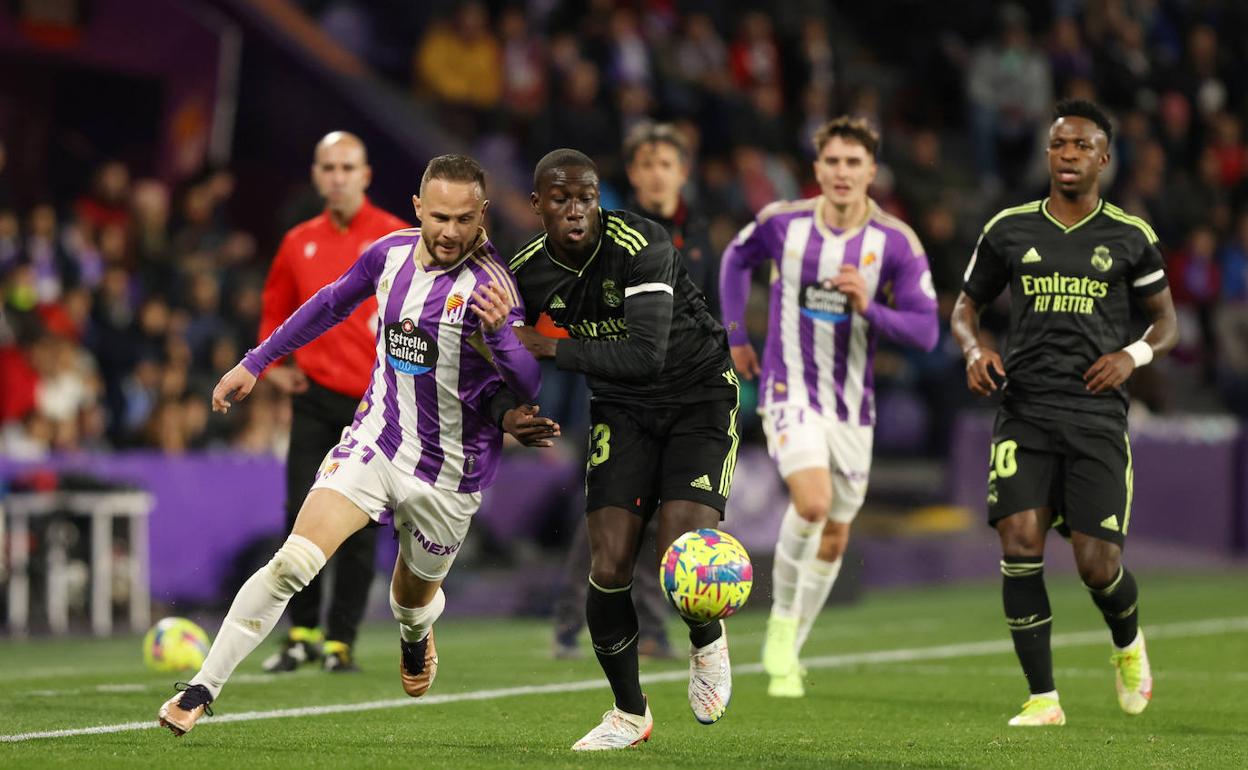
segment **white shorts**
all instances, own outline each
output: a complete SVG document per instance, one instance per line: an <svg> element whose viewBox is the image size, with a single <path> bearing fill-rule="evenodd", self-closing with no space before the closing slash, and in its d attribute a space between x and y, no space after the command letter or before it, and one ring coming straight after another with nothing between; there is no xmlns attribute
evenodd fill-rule
<svg viewBox="0 0 1248 770"><path fill-rule="evenodd" d="M781 476L786 479L795 472L811 468L827 468L832 472L833 502L828 519L847 524L854 519L865 498L872 458L873 426L854 425L824 416L809 407L785 404L776 404L761 410L769 452L777 464Z"/></svg>
<svg viewBox="0 0 1248 770"><path fill-rule="evenodd" d="M331 489L342 494L376 522L387 508L393 513L393 520L400 542L400 556L413 574L427 581L438 581L446 576L468 532L472 517L480 507L482 496L480 492L467 493L440 489L417 477L401 472L381 452L370 446L358 443L344 430L342 442L327 454L316 476L312 489Z"/></svg>

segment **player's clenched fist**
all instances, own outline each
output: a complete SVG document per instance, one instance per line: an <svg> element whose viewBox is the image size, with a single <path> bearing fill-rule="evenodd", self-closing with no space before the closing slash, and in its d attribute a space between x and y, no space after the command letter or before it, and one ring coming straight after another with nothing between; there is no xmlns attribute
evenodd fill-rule
<svg viewBox="0 0 1248 770"><path fill-rule="evenodd" d="M865 314L870 304L871 299L867 292L865 279L854 265L842 265L839 273L833 280L836 289L847 296L854 311L860 314Z"/></svg>
<svg viewBox="0 0 1248 770"><path fill-rule="evenodd" d="M997 380L1005 377L1005 370L1002 360L996 351L974 347L967 354L967 383L970 390L978 395L989 396L998 389Z"/></svg>
<svg viewBox="0 0 1248 770"><path fill-rule="evenodd" d="M257 380L256 376L252 374L240 363L224 375L214 388L212 395L212 408L214 412L227 413L231 405L230 400L232 394L234 401L241 401L250 393Z"/></svg>
<svg viewBox="0 0 1248 770"><path fill-rule="evenodd" d="M493 333L502 329L512 308L511 302L505 291L493 281L484 286L477 288L473 293L473 303L470 308L481 320L485 331Z"/></svg>

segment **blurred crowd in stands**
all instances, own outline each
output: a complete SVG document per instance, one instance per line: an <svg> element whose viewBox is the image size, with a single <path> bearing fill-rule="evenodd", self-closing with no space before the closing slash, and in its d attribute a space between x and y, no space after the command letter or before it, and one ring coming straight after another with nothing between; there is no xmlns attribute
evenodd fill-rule
<svg viewBox="0 0 1248 770"><path fill-rule="evenodd" d="M1054 99L1073 95L1098 100L1111 110L1117 128L1105 196L1152 223L1161 239L1181 323L1182 341L1172 360L1140 372L1134 392L1142 411L1248 411L1248 45L1248 4L1229 0L1053 0L1016 5L978 0L960 4L779 2L768 4L617 0L429 3L299 0L298 5L341 45L429 110L491 168L496 178L527 178L536 159L555 146L573 146L595 157L602 173L604 206L619 206L629 197L620 150L623 135L642 119L673 121L695 149L687 201L709 220L714 254L760 209L772 200L815 195L809 138L816 125L845 111L869 118L884 134L874 198L913 225L926 247L946 319L980 228L998 208L1042 196L1048 188L1043 143ZM0 329L0 452L37 453L52 448L153 446L169 451L221 446L264 453L282 442L285 403L263 388L231 420L207 419L207 392L254 340L260 287L271 253L230 225L231 173L217 169L175 189L155 180L135 180L115 161L85 171L77 200L28 201L6 185L0 150L0 283L5 307ZM881 354L878 447L883 451L941 454L953 412L968 405L960 356L946 335L934 354ZM496 221L491 232L503 250L529 236ZM998 307L986 325L1000 332L1005 322Z"/></svg>
<svg viewBox="0 0 1248 770"><path fill-rule="evenodd" d="M0 190L0 283L5 307L0 323L0 453L20 459L56 450L153 447L171 452L225 445L252 452L275 451L282 439L283 403L265 388L237 421L210 420L207 396L220 373L230 368L255 341L264 265L251 235L230 228L227 211L235 182L229 171L207 172L175 192L157 180L133 180L124 164L109 160L84 177L82 195L75 200L38 203L21 212L11 204L12 190Z"/></svg>

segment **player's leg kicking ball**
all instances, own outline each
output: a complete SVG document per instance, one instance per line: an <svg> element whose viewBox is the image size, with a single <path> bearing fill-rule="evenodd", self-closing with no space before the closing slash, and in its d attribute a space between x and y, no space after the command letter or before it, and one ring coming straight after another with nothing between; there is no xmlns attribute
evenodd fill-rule
<svg viewBox="0 0 1248 770"><path fill-rule="evenodd" d="M660 579L664 594L676 610L689 620L719 623L745 605L752 587L753 567L743 546L731 535L716 529L698 529L678 537L667 550L661 562ZM690 658L689 703L696 719L703 724L713 724L724 715L732 695L732 681L726 629L718 638L703 647L691 647Z"/></svg>

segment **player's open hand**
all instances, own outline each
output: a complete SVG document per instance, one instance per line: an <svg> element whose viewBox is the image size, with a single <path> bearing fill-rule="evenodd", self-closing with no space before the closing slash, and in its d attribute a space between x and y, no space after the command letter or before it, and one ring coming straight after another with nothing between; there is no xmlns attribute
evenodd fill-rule
<svg viewBox="0 0 1248 770"><path fill-rule="evenodd" d="M549 358L555 358L557 340L545 336L532 327L528 326L517 326L512 328L517 337L526 348L538 359Z"/></svg>
<svg viewBox="0 0 1248 770"><path fill-rule="evenodd" d="M492 281L484 286L478 286L472 296L473 301L470 306L472 310L481 320L484 330L491 333L496 333L502 330L512 307L510 300L506 292Z"/></svg>
<svg viewBox="0 0 1248 770"><path fill-rule="evenodd" d="M503 429L518 440L523 445L529 447L549 447L554 445L552 439L561 435L559 424L548 418L538 417L540 406L523 404L505 412L502 421Z"/></svg>
<svg viewBox="0 0 1248 770"><path fill-rule="evenodd" d="M872 300L868 294L865 280L854 265L842 265L839 274L832 280L835 288L847 296L854 311L859 314L865 314Z"/></svg>
<svg viewBox="0 0 1248 770"><path fill-rule="evenodd" d="M301 370L294 366L275 366L266 371L264 375L265 380L271 383L283 394L292 395L303 393L308 390L309 385L307 376Z"/></svg>
<svg viewBox="0 0 1248 770"><path fill-rule="evenodd" d="M761 373L761 368L754 348L750 343L740 345L730 346L730 351L736 371L747 380L752 380Z"/></svg>
<svg viewBox="0 0 1248 770"><path fill-rule="evenodd" d="M1122 350L1101 355L1083 375L1086 389L1092 393L1097 394L1114 389L1122 385L1134 372L1135 364L1130 354Z"/></svg>
<svg viewBox="0 0 1248 770"><path fill-rule="evenodd" d="M252 374L240 363L233 368L222 377L214 388L212 395L212 408L214 412L227 413L231 405L231 395L234 401L240 401L246 398L256 384L257 378Z"/></svg>
<svg viewBox="0 0 1248 770"><path fill-rule="evenodd" d="M998 381L1005 377L1004 365L998 353L990 349L984 349L976 347L968 354L967 367L967 380L968 388L973 392L982 396L989 396L998 389Z"/></svg>

